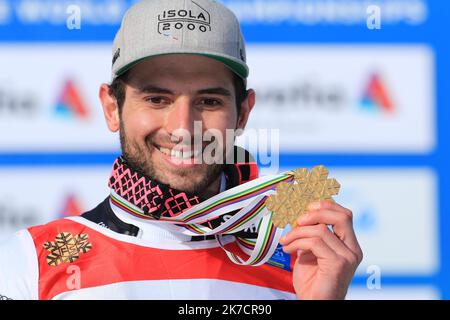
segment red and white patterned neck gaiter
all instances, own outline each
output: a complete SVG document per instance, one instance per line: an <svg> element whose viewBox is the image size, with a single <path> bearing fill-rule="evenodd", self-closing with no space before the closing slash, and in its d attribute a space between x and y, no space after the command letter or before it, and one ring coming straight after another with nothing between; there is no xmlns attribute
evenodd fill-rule
<svg viewBox="0 0 450 320"><path fill-rule="evenodd" d="M184 192L174 189L169 186L158 181L150 178L130 166L122 156L115 160L111 176L109 180L109 187L113 189L120 197L138 207L147 215L159 219L161 216L172 217L182 213L185 210L201 202L201 199L197 196L188 194Z"/></svg>

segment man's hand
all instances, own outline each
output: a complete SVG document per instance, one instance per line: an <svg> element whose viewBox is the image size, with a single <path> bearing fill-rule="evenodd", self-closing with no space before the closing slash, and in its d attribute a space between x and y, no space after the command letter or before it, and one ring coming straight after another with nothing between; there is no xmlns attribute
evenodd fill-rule
<svg viewBox="0 0 450 320"><path fill-rule="evenodd" d="M354 234L351 211L331 201L323 201L310 204L308 212L297 220L297 226L279 240L286 253L298 253L293 272L293 283L298 299L344 299L349 285L358 265L362 261L363 253ZM328 229L327 225L332 225L333 232Z"/></svg>

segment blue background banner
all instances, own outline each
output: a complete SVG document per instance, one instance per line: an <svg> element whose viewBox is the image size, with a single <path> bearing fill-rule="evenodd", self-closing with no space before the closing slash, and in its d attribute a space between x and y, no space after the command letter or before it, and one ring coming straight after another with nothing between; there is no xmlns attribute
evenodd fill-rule
<svg viewBox="0 0 450 320"><path fill-rule="evenodd" d="M282 1L246 0L228 0L223 2L236 13L242 24L243 33L248 45L300 45L312 46L335 45L341 46L356 45L411 46L417 45L429 47L433 53L434 81L433 86L434 104L425 107L434 108L434 121L435 146L431 151L423 153L412 151L397 152L377 151L364 153L332 150L315 152L305 151L280 150L280 167L287 168L302 166L310 167L319 164L338 169L372 170L372 168L407 169L413 168L430 170L436 174L437 192L435 201L438 217L438 224L435 232L438 239L437 270L427 273L411 273L407 269L382 276L382 287L433 287L438 293L438 298L450 299L450 233L446 231L450 224L450 204L446 201L450 188L450 171L448 167L450 160L450 97L448 93L450 86L450 46L449 37L450 1L424 0L360 1L355 0L313 1L290 0ZM0 0L0 49L24 44L32 46L45 44L60 45L99 45L110 46L125 11L134 1L106 1L16 0ZM0 152L0 169L23 168L41 170L52 168L91 167L108 168L118 154L118 150L96 150L91 148L61 151L44 148L40 150L21 150L2 148ZM369 30L366 23L368 15L365 9L370 5L378 5L381 10L381 29ZM81 29L68 30L67 21L71 13L67 11L69 6L76 4L81 10ZM369 277L363 271L354 278L353 286L365 287ZM7 182L0 178L0 193L7 194ZM408 227L399 230L398 238L405 237ZM411 213L411 221L404 221L405 226L414 223L414 213ZM31 61L37 57L30 51L27 55ZM0 61L1 70L9 61ZM409 94L414 95L419 88L413 88ZM12 133L0 131L3 136ZM407 70L403 76L408 79ZM3 113L0 107L0 121Z"/></svg>

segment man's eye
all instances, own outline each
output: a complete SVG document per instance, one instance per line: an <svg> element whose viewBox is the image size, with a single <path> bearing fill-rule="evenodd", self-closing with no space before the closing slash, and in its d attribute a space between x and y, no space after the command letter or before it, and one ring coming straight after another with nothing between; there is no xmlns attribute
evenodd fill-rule
<svg viewBox="0 0 450 320"><path fill-rule="evenodd" d="M164 97L146 97L144 100L148 102L156 105L160 105L169 103L168 99Z"/></svg>
<svg viewBox="0 0 450 320"><path fill-rule="evenodd" d="M203 105L210 107L214 107L221 106L222 104L222 102L220 100L211 98L206 98L201 100L200 99L200 104Z"/></svg>

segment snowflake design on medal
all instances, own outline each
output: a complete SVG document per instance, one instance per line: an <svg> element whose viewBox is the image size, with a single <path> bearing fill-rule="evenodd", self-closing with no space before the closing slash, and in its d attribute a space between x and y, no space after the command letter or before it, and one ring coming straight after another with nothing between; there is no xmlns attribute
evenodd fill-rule
<svg viewBox="0 0 450 320"><path fill-rule="evenodd" d="M324 166L320 165L312 168L311 173L305 168L293 170L295 183L290 184L285 182L279 183L276 189L276 193L268 197L265 203L267 208L273 213L272 217L272 221L275 226L282 228L289 224L295 227L297 218L306 212L309 204L316 201L327 200L333 201L332 196L337 195L341 185L334 179L328 179L329 170Z"/></svg>
<svg viewBox="0 0 450 320"><path fill-rule="evenodd" d="M51 253L47 257L47 264L50 266L57 266L63 263L72 263L78 259L81 253L86 253L92 249L92 245L89 241L89 238L87 234L79 234L75 236L68 232L61 232L56 236L55 241L50 241L43 244L44 249L45 249Z"/></svg>

